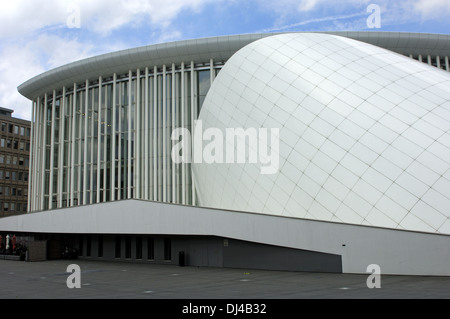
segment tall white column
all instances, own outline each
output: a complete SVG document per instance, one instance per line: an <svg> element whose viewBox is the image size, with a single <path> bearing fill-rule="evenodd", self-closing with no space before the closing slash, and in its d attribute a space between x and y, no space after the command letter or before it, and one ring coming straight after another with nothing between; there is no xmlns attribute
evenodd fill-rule
<svg viewBox="0 0 450 319"><path fill-rule="evenodd" d="M119 98L117 108L118 106L118 143L117 147L118 159L118 168L117 181L118 187L117 200L121 200L122 198L122 185L122 140L123 122L122 113L123 107L122 102L123 88L123 84L119 82L118 89L118 96Z"/></svg>
<svg viewBox="0 0 450 319"><path fill-rule="evenodd" d="M141 97L140 78L141 72L138 68L136 79L136 100L134 116L135 120L134 136L135 136L134 154L135 170L134 168L135 181L135 185L134 198L139 199L143 198L141 189L142 185L141 162L142 164L141 157L141 123L142 119L141 112Z"/></svg>
<svg viewBox="0 0 450 319"><path fill-rule="evenodd" d="M148 66L145 70L145 79L144 84L145 82L144 97L145 102L144 111L144 131L143 129L144 137L144 184L145 182L144 189L144 199L149 201L149 180L150 176L149 167L149 135L150 133L149 124L149 71Z"/></svg>
<svg viewBox="0 0 450 319"><path fill-rule="evenodd" d="M115 192L116 192L115 188L116 182L116 131L117 130L116 125L117 118L116 117L116 106L117 102L116 97L117 83L116 85L117 80L117 76L116 74L113 75L112 110L112 118L111 147L111 183L110 187L111 191L111 202L116 200Z"/></svg>
<svg viewBox="0 0 450 319"><path fill-rule="evenodd" d="M436 56L436 64L437 68L441 69L439 68L441 68L440 57L441 56Z"/></svg>
<svg viewBox="0 0 450 319"><path fill-rule="evenodd" d="M428 55L427 58L427 63L430 65L432 65L432 60L430 55Z"/></svg>
<svg viewBox="0 0 450 319"><path fill-rule="evenodd" d="M59 208L63 207L63 184L64 162L64 158L65 136L65 125L66 101L66 89L64 85L61 100L60 116L59 125L60 123L59 132L59 149L58 162L59 160L58 169L58 178L57 203L58 203L57 207Z"/></svg>
<svg viewBox="0 0 450 319"><path fill-rule="evenodd" d="M153 84L154 78L150 74L150 68L149 70L148 89L149 93L148 100L148 133L147 131L148 139L148 158L147 160L148 164L149 178L148 184L149 200L154 200L154 178L153 161L154 163L153 156L153 141L154 135L153 122L153 110L154 106L153 99L154 94L153 89Z"/></svg>
<svg viewBox="0 0 450 319"><path fill-rule="evenodd" d="M450 69L449 56L446 56L445 59L446 71L450 72Z"/></svg>
<svg viewBox="0 0 450 319"><path fill-rule="evenodd" d="M76 111L77 103L77 85L75 82L73 91L72 118L72 126L71 141L72 139L71 148L71 158L70 156L71 162L70 167L71 171L70 176L70 205L72 208L75 204L75 155L76 139L77 141L76 132L76 117L77 109Z"/></svg>
<svg viewBox="0 0 450 319"><path fill-rule="evenodd" d="M55 139L56 109L56 92L54 89L53 91L52 108L51 129L51 133L50 154L50 165L49 186L49 197L48 204L49 210L53 208L53 189L54 161L55 143Z"/></svg>
<svg viewBox="0 0 450 319"><path fill-rule="evenodd" d="M163 67L162 85L163 89L162 106L162 175L163 179L162 192L163 202L167 202L167 162L166 155L167 157L166 148L167 147L166 142L167 118L166 116L167 110L167 96L166 73L167 69L165 64Z"/></svg>
<svg viewBox="0 0 450 319"><path fill-rule="evenodd" d="M67 186L66 184L67 196L67 202L66 207L70 207L71 203L71 177L70 179L72 169L74 168L70 165L69 161L73 157L72 152L73 137L72 132L73 122L72 124L73 114L73 100L74 94L70 94L69 97L69 102L67 106L66 104L66 107L68 111L68 124L69 126L67 130L68 132L68 141L67 154L68 152L67 160L68 158L67 167L67 176L66 180Z"/></svg>
<svg viewBox="0 0 450 319"><path fill-rule="evenodd" d="M45 164L48 159L46 157L46 152L47 124L48 119L47 118L47 110L48 98L47 94L45 94L44 105L43 124L42 145L43 145L42 152L42 165L41 169L42 173L40 174L43 174L41 182L41 195L40 206L40 210L44 210L45 192L45 179L46 173Z"/></svg>
<svg viewBox="0 0 450 319"><path fill-rule="evenodd" d="M95 99L94 88L92 88L91 92L92 98L90 101L90 105L91 109L90 113L87 113L91 116L89 116L91 128L90 133L88 137L88 139L90 142L90 155L88 160L90 169L89 170L89 184L88 182L89 188L88 187L89 193L89 198L88 203L90 204L94 203L93 193L94 191L94 146L95 138L94 134L95 130L95 110L94 112L95 104Z"/></svg>
<svg viewBox="0 0 450 319"><path fill-rule="evenodd" d="M42 133L41 128L41 123L42 119L41 114L42 112L41 97L37 98L35 113L34 136L32 141L34 150L33 159L34 162L33 167L34 171L33 175L35 179L31 181L32 183L32 198L31 209L33 212L38 210L39 206L39 202L37 190L40 189L40 179L41 175L40 168L40 162L41 158L40 154L40 150L42 146L40 143L40 137Z"/></svg>
<svg viewBox="0 0 450 319"><path fill-rule="evenodd" d="M136 181L134 180L133 182L132 175L132 168L133 164L132 155L133 157L132 150L133 131L132 124L132 93L133 95L132 88L132 72L130 69L129 74L128 97L128 171L127 175L128 179L127 185L128 187L127 198L130 199L132 198L132 183Z"/></svg>
<svg viewBox="0 0 450 319"><path fill-rule="evenodd" d="M34 131L35 111L36 103L34 99L32 102L31 127L30 128L30 151L29 162L28 183L28 189L27 208L27 212L31 212L31 203L33 199L32 195L31 188L32 183L34 183L35 178L32 174L34 173L33 167L34 163L33 144Z"/></svg>
<svg viewBox="0 0 450 319"><path fill-rule="evenodd" d="M169 130L169 134L168 138L169 142L169 146L173 147L173 143L171 141L171 133L176 127L176 118L178 114L176 111L176 108L178 104L176 93L176 68L175 64L172 64L172 94L171 92L172 98L171 97L172 105L171 117L172 116L171 130ZM171 147L169 147L168 154L168 160L171 164L172 187L171 192L171 197L172 203L177 203L177 199L176 192L177 188L176 169L175 162L171 158Z"/></svg>
<svg viewBox="0 0 450 319"><path fill-rule="evenodd" d="M197 112L196 114L197 106L195 92L196 85L195 66L193 61L191 61L191 120L192 126L191 124L192 133L192 135L195 130L195 121L197 118ZM195 181L193 177L192 167L191 165L192 195L192 205L195 206L196 204L195 183ZM193 147L192 149L191 154L194 155ZM194 145L194 143L192 143L192 147Z"/></svg>
<svg viewBox="0 0 450 319"><path fill-rule="evenodd" d="M83 200L82 205L86 205L87 203L87 181L88 177L87 173L88 169L88 159L87 155L88 151L88 129L89 121L88 123L89 105L89 82L90 81L86 80L85 91L85 115L84 138L84 151L83 174L83 186L82 190L83 196Z"/></svg>
<svg viewBox="0 0 450 319"><path fill-rule="evenodd" d="M154 91L153 120L154 125L153 130L153 176L154 178L153 183L154 195L153 200L156 201L161 200L158 196L158 191L159 187L158 182L158 164L159 158L157 157L161 154L158 151L158 75L158 71L156 65L154 68Z"/></svg>
<svg viewBox="0 0 450 319"><path fill-rule="evenodd" d="M108 125L112 125L113 124L108 122L108 98L110 98L107 93L108 91L107 86L101 89L104 93L105 91L103 105L105 106L104 111L103 119L104 119L102 124L104 128L104 135L103 139L104 143L103 148L104 146L103 153L103 202L107 202L108 201L107 196L107 191L108 187L107 182L107 176L108 178L107 169L108 159L107 148L108 142L107 144L108 130Z"/></svg>
<svg viewBox="0 0 450 319"><path fill-rule="evenodd" d="M77 174L77 185L76 189L77 199L77 204L82 206L82 196L81 198L82 190L82 170L83 166L82 151L84 149L83 138L85 135L83 128L83 123L84 105L86 101L82 98L84 93L80 90L80 99L79 104L80 102L79 113L80 113L79 118L79 122L77 138L78 142L78 150L77 167L78 165Z"/></svg>
<svg viewBox="0 0 450 319"><path fill-rule="evenodd" d="M210 59L210 85L212 85L215 79L215 74L214 63L213 59Z"/></svg>
<svg viewBox="0 0 450 319"><path fill-rule="evenodd" d="M31 190L29 186L29 191L28 196L29 200L29 206L27 212L35 212L35 193L34 191L36 187L36 180L37 174L36 163L38 159L36 152L37 144L36 146L35 138L37 134L37 128L38 124L37 119L39 103L39 96L33 102L32 120L30 140L30 163L28 183L31 188Z"/></svg>
<svg viewBox="0 0 450 319"><path fill-rule="evenodd" d="M181 65L181 126L182 128L186 128L186 123L185 119L186 113L186 103L185 72L185 66L184 61ZM181 191L181 203L186 206L186 193L187 189L186 184L186 163L183 162L181 165L181 176L182 180Z"/></svg>
<svg viewBox="0 0 450 319"><path fill-rule="evenodd" d="M33 184L33 190L34 194L33 199L33 211L37 211L41 209L40 206L41 199L40 197L43 192L42 188L41 183L43 177L42 166L43 155L42 154L42 150L44 146L42 140L44 123L43 122L44 107L42 104L42 100L39 96L36 109L36 126L35 131L36 131L34 143L35 145L35 181Z"/></svg>
<svg viewBox="0 0 450 319"><path fill-rule="evenodd" d="M101 150L102 140L102 87L103 83L101 75L99 78L99 86L98 90L99 94L98 99L98 107L97 130L97 137L98 135L97 142L97 173L96 202L100 204L100 200L101 188L100 189L101 181L100 183L101 176L101 172L102 164L101 160L102 148Z"/></svg>

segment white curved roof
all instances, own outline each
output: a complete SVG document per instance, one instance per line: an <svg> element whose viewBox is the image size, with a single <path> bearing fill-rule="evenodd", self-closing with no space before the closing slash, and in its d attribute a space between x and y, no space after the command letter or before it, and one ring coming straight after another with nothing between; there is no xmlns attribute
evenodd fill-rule
<svg viewBox="0 0 450 319"><path fill-rule="evenodd" d="M210 59L218 61L226 61L237 51L253 41L275 35L270 33L258 34L236 35L173 42L147 46L115 52L94 57L71 63L46 72L31 79L19 86L18 91L27 98L32 99L54 90L62 90L63 86L71 86L75 83L83 83L87 80L98 80L99 76L110 77L115 73L120 74L140 68L167 65L184 62L209 63ZM402 54L445 56L450 54L450 35L391 32L330 32L330 34L336 34L380 46Z"/></svg>
<svg viewBox="0 0 450 319"><path fill-rule="evenodd" d="M200 115L205 130L211 127L222 129L237 127L248 128L280 128L280 172L273 175L260 175L260 164L194 164L194 175L200 203L204 206L302 218L401 229L450 234L450 74L446 72L373 45L334 35L304 33L276 35L251 43L239 51L227 62L210 89Z"/></svg>

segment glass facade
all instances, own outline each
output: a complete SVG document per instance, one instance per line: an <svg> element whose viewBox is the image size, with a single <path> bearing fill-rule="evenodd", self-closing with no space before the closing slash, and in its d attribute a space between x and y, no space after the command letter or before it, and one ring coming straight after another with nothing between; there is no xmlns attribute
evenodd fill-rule
<svg viewBox="0 0 450 319"><path fill-rule="evenodd" d="M174 128L185 128L191 131L193 121L197 119L203 102L212 82L224 63L209 62L200 64L192 63L140 69L91 80L57 89L33 100L32 150L31 188L29 211L38 211L128 199L138 199L192 205L196 200L190 164L174 164L171 159L172 142L171 135Z"/></svg>

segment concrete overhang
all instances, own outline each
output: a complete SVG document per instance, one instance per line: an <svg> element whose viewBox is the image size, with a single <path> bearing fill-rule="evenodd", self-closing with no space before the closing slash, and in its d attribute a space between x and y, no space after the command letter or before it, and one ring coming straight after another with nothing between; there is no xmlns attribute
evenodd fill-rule
<svg viewBox="0 0 450 319"><path fill-rule="evenodd" d="M115 73L119 75L127 73L131 70L143 69L150 67L184 63L188 64L192 61L202 63L212 60L226 62L235 52L252 42L262 38L275 35L281 33L261 33L259 34L250 34L226 36L189 40L180 41L146 46L114 52L89 58L68 64L43 73L25 82L18 87L18 91L24 96L31 100L46 93L61 89L65 86L70 88L76 83L83 83L87 80L92 81L98 80L100 76L105 77L110 77ZM401 54L444 56L450 55L450 35L419 33L389 32L352 32L342 31L340 32L317 32L343 36L382 47Z"/></svg>
<svg viewBox="0 0 450 319"><path fill-rule="evenodd" d="M34 213L0 219L0 232L15 233L101 234L215 236L283 247L333 254L342 256L342 268L344 273L366 273L367 267L372 264L379 264L383 274L418 275L450 276L450 236L433 234L319 221L285 217L160 203L135 200L120 201Z"/></svg>

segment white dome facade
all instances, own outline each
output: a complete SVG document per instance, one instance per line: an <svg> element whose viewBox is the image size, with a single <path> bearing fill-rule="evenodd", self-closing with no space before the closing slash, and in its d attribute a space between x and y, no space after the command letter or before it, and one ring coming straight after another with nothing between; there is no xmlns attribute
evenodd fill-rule
<svg viewBox="0 0 450 319"><path fill-rule="evenodd" d="M199 205L211 207L301 218L409 230L450 234L450 74L384 49L343 37L321 34L284 34L270 37L251 43L236 53L225 65L214 82L206 98L199 117L204 129L217 128L224 132L228 128L280 128L279 169L276 174L262 175L259 163L231 164L192 164Z"/></svg>

